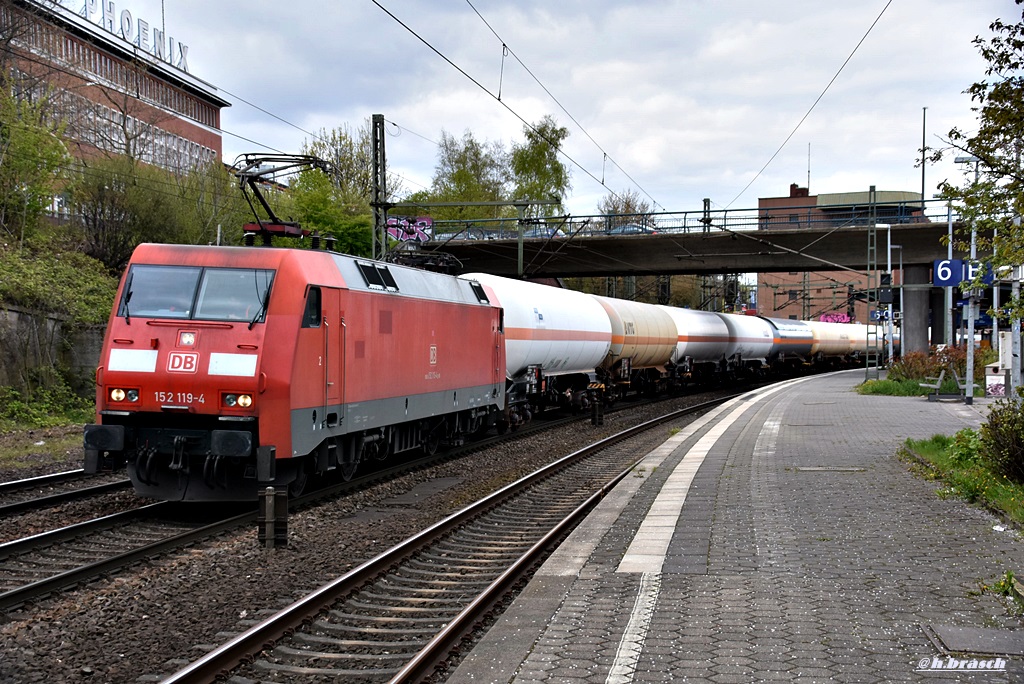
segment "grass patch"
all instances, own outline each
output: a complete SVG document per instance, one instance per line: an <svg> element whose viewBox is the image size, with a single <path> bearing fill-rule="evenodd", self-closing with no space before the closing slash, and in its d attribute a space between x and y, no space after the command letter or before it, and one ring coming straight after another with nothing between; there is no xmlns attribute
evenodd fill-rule
<svg viewBox="0 0 1024 684"><path fill-rule="evenodd" d="M880 380L869 380L856 387L858 393L864 395L903 396L923 396L928 394L931 390L921 387L916 380L896 380L882 379ZM952 392L956 392L956 385L952 382Z"/></svg>
<svg viewBox="0 0 1024 684"><path fill-rule="evenodd" d="M972 435L967 434L975 431L965 430L953 437L936 435L927 440L908 439L905 444L907 451L930 465L934 476L945 484L945 488L939 490L939 496L955 496L984 506L1006 520L1011 521L1019 526L1024 526L1024 487L990 471L979 461Z"/></svg>
<svg viewBox="0 0 1024 684"><path fill-rule="evenodd" d="M8 431L0 436L0 468L7 470L16 470L53 462L65 462L70 454L81 452L83 439L81 424L43 430L26 430Z"/></svg>
<svg viewBox="0 0 1024 684"><path fill-rule="evenodd" d="M858 393L864 395L889 396L902 396L906 397L919 396L926 396L935 390L929 388L921 387L919 383L924 380L906 379L895 380L885 379L869 380L855 387ZM962 393L953 379L944 381L939 393L953 395ZM984 397L984 386L976 383L974 387L974 397Z"/></svg>

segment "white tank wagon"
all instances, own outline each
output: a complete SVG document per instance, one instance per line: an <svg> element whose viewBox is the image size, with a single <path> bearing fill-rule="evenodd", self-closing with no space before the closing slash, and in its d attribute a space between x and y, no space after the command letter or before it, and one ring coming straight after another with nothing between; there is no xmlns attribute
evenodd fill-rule
<svg viewBox="0 0 1024 684"><path fill-rule="evenodd" d="M676 345L670 359L671 363L685 373L699 372L703 365L709 372L714 372L724 367L727 349L730 344L730 331L725 321L717 313L658 305L658 308L666 312L673 320L677 333Z"/></svg>
<svg viewBox="0 0 1024 684"><path fill-rule="evenodd" d="M590 294L480 273L470 273L459 277L479 282L486 290L493 303L502 306L509 398L513 405L527 402L536 408L549 404L571 404L580 408L589 406L587 391L598 367L607 358L612 342L612 327L604 308ZM511 421L530 419L528 411L520 411L518 417L513 407Z"/></svg>
<svg viewBox="0 0 1024 684"><path fill-rule="evenodd" d="M760 317L737 314L716 313L725 323L729 330L729 343L725 349L724 356L730 369L757 369L767 365L774 346L774 329L767 321Z"/></svg>

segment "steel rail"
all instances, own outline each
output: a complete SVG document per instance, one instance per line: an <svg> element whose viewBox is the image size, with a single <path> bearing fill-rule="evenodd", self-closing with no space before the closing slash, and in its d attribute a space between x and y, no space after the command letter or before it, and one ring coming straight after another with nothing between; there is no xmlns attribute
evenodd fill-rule
<svg viewBox="0 0 1024 684"><path fill-rule="evenodd" d="M63 589L165 552L191 544L256 519L256 512L247 512L163 539L102 560L79 567L0 594L0 611L5 611L38 597ZM0 545L0 556L10 556L17 552L18 544L25 543L25 548L36 548L40 546L65 540L118 523L127 522L161 510L167 506L167 501L67 527Z"/></svg>
<svg viewBox="0 0 1024 684"><path fill-rule="evenodd" d="M77 470L65 471L34 477L0 483L0 494L41 486L46 486L63 482L85 476L84 468Z"/></svg>
<svg viewBox="0 0 1024 684"><path fill-rule="evenodd" d="M128 479L111 482L53 494L37 498L0 505L0 516L22 512L33 509L50 507L71 501L129 488L132 482Z"/></svg>

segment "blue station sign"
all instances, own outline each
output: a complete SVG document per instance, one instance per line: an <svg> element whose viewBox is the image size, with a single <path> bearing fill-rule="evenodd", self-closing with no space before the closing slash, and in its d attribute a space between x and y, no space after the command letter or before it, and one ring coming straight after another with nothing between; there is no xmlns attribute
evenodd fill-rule
<svg viewBox="0 0 1024 684"><path fill-rule="evenodd" d="M983 284L992 284L994 279L990 263L975 262L957 259L942 259L933 261L933 285L942 287L959 285L962 281L970 281L977 277L978 273L984 269Z"/></svg>

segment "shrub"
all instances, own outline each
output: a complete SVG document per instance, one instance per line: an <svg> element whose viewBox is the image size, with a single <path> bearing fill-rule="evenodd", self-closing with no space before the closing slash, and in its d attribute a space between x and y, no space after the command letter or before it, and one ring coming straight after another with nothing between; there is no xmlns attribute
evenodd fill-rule
<svg viewBox="0 0 1024 684"><path fill-rule="evenodd" d="M961 468L967 467L978 462L982 446L980 434L972 428L965 428L955 433L949 448L949 457L952 464Z"/></svg>
<svg viewBox="0 0 1024 684"><path fill-rule="evenodd" d="M1011 400L1001 400L991 406L987 422L981 425L982 454L982 461L993 472L1014 482L1024 484L1024 408Z"/></svg>
<svg viewBox="0 0 1024 684"><path fill-rule="evenodd" d="M910 352L902 356L888 368L887 379L898 381L909 380L917 381L927 376L937 376L943 365L937 357L921 352Z"/></svg>
<svg viewBox="0 0 1024 684"><path fill-rule="evenodd" d="M890 365L887 374L888 379L900 381L905 380L919 381L924 378L938 376L942 369L954 369L961 379L966 378L967 358L967 350L965 346L955 347L934 348L928 355L922 352L909 352ZM985 377L985 365L996 361L996 352L991 349L976 349L974 361L974 379L976 384L984 387ZM954 393L958 391L954 380L950 385Z"/></svg>
<svg viewBox="0 0 1024 684"><path fill-rule="evenodd" d="M0 426L41 427L64 424L68 422L85 422L91 419L93 408L93 400L76 395L59 374L53 374L46 382L39 382L39 377L29 388L21 390L8 386L0 386Z"/></svg>

